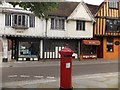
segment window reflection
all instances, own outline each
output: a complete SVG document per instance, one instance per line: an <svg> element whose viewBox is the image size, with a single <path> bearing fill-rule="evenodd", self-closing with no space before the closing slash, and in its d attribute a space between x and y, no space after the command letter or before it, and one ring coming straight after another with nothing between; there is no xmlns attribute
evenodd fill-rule
<svg viewBox="0 0 120 90"><path fill-rule="evenodd" d="M81 52L83 54L96 54L96 46L92 45L82 45Z"/></svg>
<svg viewBox="0 0 120 90"><path fill-rule="evenodd" d="M109 1L108 5L110 9L111 8L118 8L119 6L119 2L117 1Z"/></svg>
<svg viewBox="0 0 120 90"><path fill-rule="evenodd" d="M24 55L31 56L37 56L39 53L39 44L36 42L20 42L19 45L19 55L22 56L26 56Z"/></svg>
<svg viewBox="0 0 120 90"><path fill-rule="evenodd" d="M120 25L120 20L116 19L107 19L106 22L106 32L120 32L120 27L119 29Z"/></svg>

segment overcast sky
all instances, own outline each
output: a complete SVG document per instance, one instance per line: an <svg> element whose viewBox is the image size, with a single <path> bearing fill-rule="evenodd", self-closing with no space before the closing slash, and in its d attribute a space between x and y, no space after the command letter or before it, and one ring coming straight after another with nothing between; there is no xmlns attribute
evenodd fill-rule
<svg viewBox="0 0 120 90"><path fill-rule="evenodd" d="M101 4L104 0L83 0L86 4L87 3L97 5ZM69 1L75 1L80 2L81 0L66 0Z"/></svg>

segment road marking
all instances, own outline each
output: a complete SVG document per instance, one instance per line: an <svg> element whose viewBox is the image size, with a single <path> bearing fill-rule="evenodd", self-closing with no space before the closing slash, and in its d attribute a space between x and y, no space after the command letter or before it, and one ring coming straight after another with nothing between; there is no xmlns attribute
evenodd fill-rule
<svg viewBox="0 0 120 90"><path fill-rule="evenodd" d="M10 78L15 77L17 77L17 75L9 75L8 77Z"/></svg>
<svg viewBox="0 0 120 90"><path fill-rule="evenodd" d="M43 78L43 76L33 76L36 78Z"/></svg>
<svg viewBox="0 0 120 90"><path fill-rule="evenodd" d="M47 79L54 79L56 77L53 77L47 76Z"/></svg>
<svg viewBox="0 0 120 90"><path fill-rule="evenodd" d="M42 79L44 80L40 79L38 80L34 80L22 81L8 82L3 83L2 86L3 87L10 87L8 86L12 87L15 86L16 87L21 86L22 87L24 85L28 85L28 86L32 84L36 85L34 84L47 83L51 82L50 83L52 82L56 82L58 80L46 80Z"/></svg>
<svg viewBox="0 0 120 90"><path fill-rule="evenodd" d="M25 75L20 75L20 77L27 78L31 76Z"/></svg>

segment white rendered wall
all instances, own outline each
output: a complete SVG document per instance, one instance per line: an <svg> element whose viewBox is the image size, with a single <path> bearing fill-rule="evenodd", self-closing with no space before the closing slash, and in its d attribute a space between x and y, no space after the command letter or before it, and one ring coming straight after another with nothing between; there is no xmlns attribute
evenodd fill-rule
<svg viewBox="0 0 120 90"><path fill-rule="evenodd" d="M67 33L68 37L72 37L75 38L73 37L78 38L92 38L93 36L93 27L92 22L85 22L85 31L80 30L76 30L76 21L68 21L67 26Z"/></svg>
<svg viewBox="0 0 120 90"><path fill-rule="evenodd" d="M44 30L41 29L43 28L42 22L43 23L42 20L39 19L38 17L35 17L35 27L29 27L28 29L15 29L15 28L12 28L12 26L5 26L5 14L1 15L0 17L2 20L0 21L0 25L1 26L0 29L2 30L0 32L1 34L6 34L6 35L21 35L21 36L41 36L42 37L44 33ZM1 17L2 16L2 17ZM2 21L2 22L1 22Z"/></svg>

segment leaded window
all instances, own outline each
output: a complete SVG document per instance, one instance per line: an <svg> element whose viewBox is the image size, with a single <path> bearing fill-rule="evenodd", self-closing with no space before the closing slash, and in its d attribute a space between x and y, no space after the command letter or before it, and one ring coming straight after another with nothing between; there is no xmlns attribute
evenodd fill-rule
<svg viewBox="0 0 120 90"><path fill-rule="evenodd" d="M120 20L118 19L107 19L106 22L106 32L120 32Z"/></svg>
<svg viewBox="0 0 120 90"><path fill-rule="evenodd" d="M54 30L64 30L65 28L65 19L57 18L51 18L51 29Z"/></svg>
<svg viewBox="0 0 120 90"><path fill-rule="evenodd" d="M35 27L35 16L34 15L30 15L29 18L29 27Z"/></svg>
<svg viewBox="0 0 120 90"><path fill-rule="evenodd" d="M109 5L108 3L110 9L111 8L116 8L116 10L119 6L119 5L118 1L109 1Z"/></svg>
<svg viewBox="0 0 120 90"><path fill-rule="evenodd" d="M11 26L11 14L5 14L5 26Z"/></svg>
<svg viewBox="0 0 120 90"><path fill-rule="evenodd" d="M76 23L76 30L86 31L85 30L85 21L77 20Z"/></svg>
<svg viewBox="0 0 120 90"><path fill-rule="evenodd" d="M20 14L13 14L12 22L12 26L16 28L28 28L28 15Z"/></svg>

